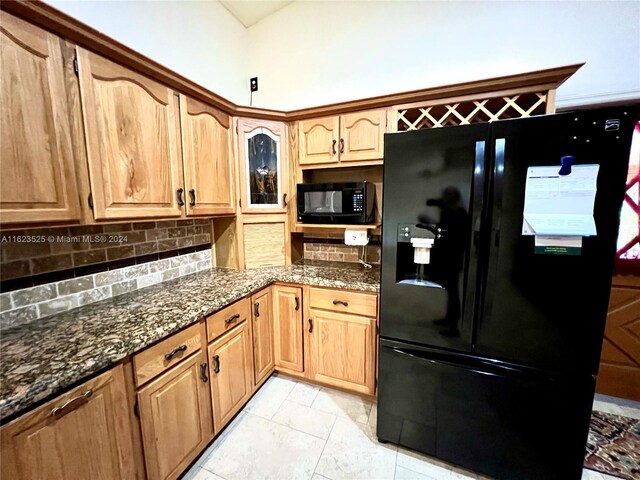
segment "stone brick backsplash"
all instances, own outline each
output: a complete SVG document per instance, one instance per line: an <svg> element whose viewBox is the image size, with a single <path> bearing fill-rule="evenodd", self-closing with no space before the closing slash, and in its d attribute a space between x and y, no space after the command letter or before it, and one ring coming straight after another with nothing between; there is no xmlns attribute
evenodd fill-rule
<svg viewBox="0 0 640 480"><path fill-rule="evenodd" d="M189 220L153 221L146 222L14 230L0 231L0 279L2 283L2 291L76 277L140 263L135 258L147 262L192 251L197 247L211 244L210 220L205 219ZM22 282L17 279L33 279L30 284L28 280Z"/></svg>
<svg viewBox="0 0 640 480"><path fill-rule="evenodd" d="M311 241L305 238L304 249L304 258L314 260L338 261L343 262L352 262L357 263L362 254L362 247L357 247L336 243L322 243ZM375 264L380 264L380 245L366 245L365 262Z"/></svg>
<svg viewBox="0 0 640 480"><path fill-rule="evenodd" d="M30 322L41 318L136 290L186 275L211 268L212 264L211 249L201 251L102 272L0 294L0 329Z"/></svg>

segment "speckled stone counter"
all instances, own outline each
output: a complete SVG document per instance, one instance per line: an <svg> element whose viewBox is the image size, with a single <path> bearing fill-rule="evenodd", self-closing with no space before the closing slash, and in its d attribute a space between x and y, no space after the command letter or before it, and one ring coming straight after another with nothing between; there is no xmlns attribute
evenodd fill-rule
<svg viewBox="0 0 640 480"><path fill-rule="evenodd" d="M365 270L361 265L315 261L306 261L292 266L242 271L220 268L187 276L35 321L27 324L3 331L0 340L0 419L13 418L34 404L68 387L188 325L275 281L318 286L376 292L379 288L379 268Z"/></svg>

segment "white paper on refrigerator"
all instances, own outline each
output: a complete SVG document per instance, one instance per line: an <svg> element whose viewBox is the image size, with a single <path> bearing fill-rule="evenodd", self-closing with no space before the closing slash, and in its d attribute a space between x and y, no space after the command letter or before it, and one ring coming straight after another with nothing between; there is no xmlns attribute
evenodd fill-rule
<svg viewBox="0 0 640 480"><path fill-rule="evenodd" d="M570 175L559 176L560 166L528 167L525 191L524 217L522 235L592 236L597 234L593 214L599 165L573 165Z"/></svg>

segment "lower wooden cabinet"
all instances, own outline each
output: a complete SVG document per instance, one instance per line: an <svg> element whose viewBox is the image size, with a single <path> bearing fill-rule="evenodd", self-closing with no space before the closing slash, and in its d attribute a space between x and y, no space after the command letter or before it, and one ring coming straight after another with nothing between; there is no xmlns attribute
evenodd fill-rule
<svg viewBox="0 0 640 480"><path fill-rule="evenodd" d="M49 402L1 428L0 468L2 479L25 480L131 479L136 477L132 423L129 412L132 407L127 398L125 378L121 364Z"/></svg>
<svg viewBox="0 0 640 480"><path fill-rule="evenodd" d="M312 308L307 319L307 327L305 331L308 336L309 354L309 370L307 374L312 380L370 395L375 393L375 362L376 318L371 318L335 312L317 310Z"/></svg>
<svg viewBox="0 0 640 480"><path fill-rule="evenodd" d="M272 290L270 286L256 294L252 295L251 300L253 310L252 315L253 347L255 385L257 385L271 373L274 369L273 340L273 320L272 297Z"/></svg>
<svg viewBox="0 0 640 480"><path fill-rule="evenodd" d="M217 435L243 406L252 394L254 380L252 350L250 338L250 326L246 321L208 346L208 356L210 367L211 393L213 405L213 412L215 431Z"/></svg>
<svg viewBox="0 0 640 480"><path fill-rule="evenodd" d="M149 480L177 478L183 471L201 452L213 437L211 400L209 391L208 366L201 352L191 357L155 379L138 392L138 398L147 473Z"/></svg>
<svg viewBox="0 0 640 480"><path fill-rule="evenodd" d="M302 313L302 287L275 285L273 291L274 355L275 367L285 371L302 372L304 368L303 363L303 336Z"/></svg>

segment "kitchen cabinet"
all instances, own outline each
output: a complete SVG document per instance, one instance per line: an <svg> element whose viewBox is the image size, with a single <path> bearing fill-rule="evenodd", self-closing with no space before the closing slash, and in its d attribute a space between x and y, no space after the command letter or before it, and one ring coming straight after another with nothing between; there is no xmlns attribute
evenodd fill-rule
<svg viewBox="0 0 640 480"><path fill-rule="evenodd" d="M290 263L290 239L287 214L262 214L260 215L243 215L242 220L242 239L241 246L243 250L243 265L245 269L272 266L282 266Z"/></svg>
<svg viewBox="0 0 640 480"><path fill-rule="evenodd" d="M78 48L78 65L94 216L96 220L155 217L179 217L182 213L182 206L185 202L179 139L178 97L172 90L146 77L86 50Z"/></svg>
<svg viewBox="0 0 640 480"><path fill-rule="evenodd" d="M2 130L2 145L0 159L0 220L1 224L44 222L79 221L81 217L74 161L74 153L66 82L72 81L74 71L64 68L64 54L69 48L61 39L50 33L10 15L3 11L0 15L2 26L0 33L0 51L2 67L0 71L0 111Z"/></svg>
<svg viewBox="0 0 640 480"><path fill-rule="evenodd" d="M384 134L386 130L386 111L382 109L349 113L338 116L301 120L298 125L300 142L298 162L300 166L308 168L332 167L339 166L344 162L344 167L352 164L363 165L382 162L384 150Z"/></svg>
<svg viewBox="0 0 640 480"><path fill-rule="evenodd" d="M128 399L123 366L119 365L26 414L0 429L1 449L0 471L2 479L23 480L56 480L137 478L132 425L130 414L132 407Z"/></svg>
<svg viewBox="0 0 640 480"><path fill-rule="evenodd" d="M210 365L211 393L213 405L213 413L215 430L216 434L220 433L224 427L244 405L253 392L254 378L252 347L250 337L250 325L247 321L243 323L219 338L208 346L208 357Z"/></svg>
<svg viewBox="0 0 640 480"><path fill-rule="evenodd" d="M235 179L231 151L231 121L228 115L206 104L180 94L180 110L185 183L186 211L187 216L204 215L231 214L235 213Z"/></svg>
<svg viewBox="0 0 640 480"><path fill-rule="evenodd" d="M252 309L252 318L253 346L255 386L257 385L269 375L273 372L274 366L273 341L273 320L272 291L271 286L251 296Z"/></svg>
<svg viewBox="0 0 640 480"><path fill-rule="evenodd" d="M213 437L212 412L208 381L208 367L203 352L201 352L190 357L152 381L138 392L138 400L147 473L149 480L177 478L183 471L200 453Z"/></svg>
<svg viewBox="0 0 640 480"><path fill-rule="evenodd" d="M273 311L274 333L274 357L275 367L284 371L297 372L303 372L303 348L302 287L275 285L273 289Z"/></svg>
<svg viewBox="0 0 640 480"><path fill-rule="evenodd" d="M238 119L237 124L237 136L238 160L240 176L241 207L242 213L286 213L291 191L288 191L289 179L287 136L285 123L250 119Z"/></svg>

